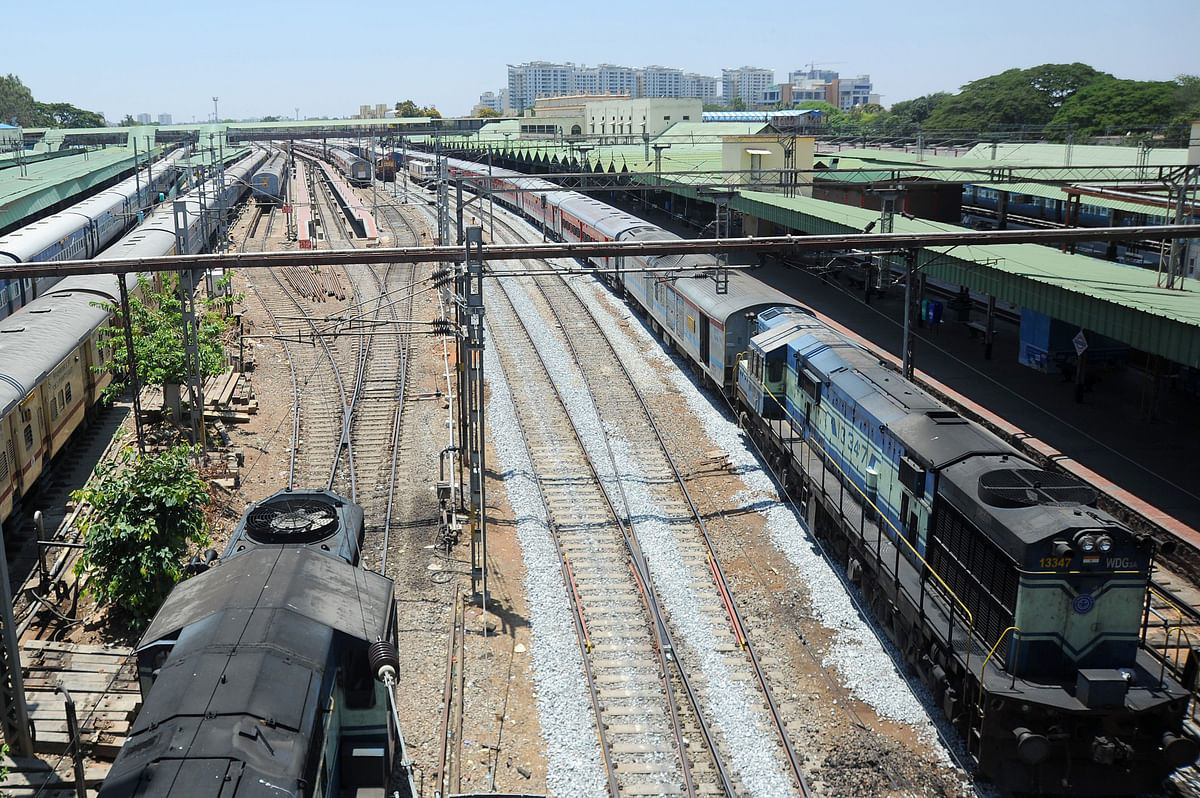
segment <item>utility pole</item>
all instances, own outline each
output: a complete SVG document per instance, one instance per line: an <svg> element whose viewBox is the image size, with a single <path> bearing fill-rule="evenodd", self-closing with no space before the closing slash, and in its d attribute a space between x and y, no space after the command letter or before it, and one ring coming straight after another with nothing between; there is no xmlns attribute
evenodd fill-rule
<svg viewBox="0 0 1200 798"><path fill-rule="evenodd" d="M915 367L914 361L915 349L915 338L913 328L913 323L916 316L916 293L914 289L914 282L916 278L916 264L918 249L908 249L905 253L905 261L906 267L904 311L903 321L904 327L904 337L902 353L902 371L905 379L913 380Z"/></svg>
<svg viewBox="0 0 1200 798"><path fill-rule="evenodd" d="M488 595L487 585L485 459L485 405L483 367L484 343L484 324L482 227L472 226L465 231L466 268L460 273L458 304L465 306L464 360L460 369L465 381L460 394L467 424L465 432L469 485L469 521L471 525L471 572L473 596L486 614Z"/></svg>
<svg viewBox="0 0 1200 798"><path fill-rule="evenodd" d="M195 274L192 268L179 269L181 311L189 394L191 402L190 415L193 445L201 450L196 455L202 461L206 452L203 418L202 378L195 304ZM174 204L174 219L176 242L176 253L182 255L190 254L188 238L187 202L177 200Z"/></svg>
<svg viewBox="0 0 1200 798"><path fill-rule="evenodd" d="M32 728L24 689L17 628L13 614L13 603L8 564L2 532L0 527L0 624L3 628L3 643L0 647L0 721L3 725L4 740L16 755L30 757L34 755Z"/></svg>
<svg viewBox="0 0 1200 798"><path fill-rule="evenodd" d="M212 100L214 104L214 116L213 120L214 124L219 123L218 106L218 97L213 95Z"/></svg>

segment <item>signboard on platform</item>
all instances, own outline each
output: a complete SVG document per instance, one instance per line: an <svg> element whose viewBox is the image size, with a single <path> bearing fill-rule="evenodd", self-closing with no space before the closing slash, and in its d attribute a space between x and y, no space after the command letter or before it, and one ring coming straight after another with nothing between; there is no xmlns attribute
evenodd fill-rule
<svg viewBox="0 0 1200 798"><path fill-rule="evenodd" d="M1073 339L1074 348L1078 356L1081 356L1088 347L1088 342L1081 329Z"/></svg>

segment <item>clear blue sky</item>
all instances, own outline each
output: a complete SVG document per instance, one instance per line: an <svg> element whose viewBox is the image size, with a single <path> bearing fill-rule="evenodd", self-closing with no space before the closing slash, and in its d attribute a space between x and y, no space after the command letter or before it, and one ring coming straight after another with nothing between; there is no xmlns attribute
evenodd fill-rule
<svg viewBox="0 0 1200 798"><path fill-rule="evenodd" d="M1200 74L1195 38L1200 28L1200 0L1021 0L922 4L865 0L856 3L773 0L673 3L626 0L545 3L365 1L342 5L304 0L189 3L100 3L93 0L65 0L47 3L12 2L0 14L0 73L14 73L44 102L62 101L103 113L111 123L130 113L171 113L176 122L204 121L212 115L215 94L222 118L277 116L349 116L361 105L410 99L451 116L468 114L482 92L506 86L506 64L540 60L639 67L657 64L720 77L721 69L747 65L775 70L777 81L813 62L846 75L869 74L884 106L937 91L955 91L968 81L1010 68L1079 61L1128 80L1169 80L1181 73Z"/></svg>

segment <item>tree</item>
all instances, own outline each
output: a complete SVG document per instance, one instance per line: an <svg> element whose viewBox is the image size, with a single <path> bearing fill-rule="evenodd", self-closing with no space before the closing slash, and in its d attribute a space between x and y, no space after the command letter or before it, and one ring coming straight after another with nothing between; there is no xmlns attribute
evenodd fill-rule
<svg viewBox="0 0 1200 798"><path fill-rule="evenodd" d="M64 128L96 128L105 126L104 117L99 113L78 108L68 103L44 103L36 102L35 107L41 116L45 119L48 126Z"/></svg>
<svg viewBox="0 0 1200 798"><path fill-rule="evenodd" d="M398 117L405 118L425 117L434 118L441 118L440 112L432 106L426 107L420 106L410 99L400 102L396 102L395 107Z"/></svg>
<svg viewBox="0 0 1200 798"><path fill-rule="evenodd" d="M488 108L479 108L475 115L478 118L497 118L502 116L501 112Z"/></svg>
<svg viewBox="0 0 1200 798"><path fill-rule="evenodd" d="M264 122L277 122L282 119L278 116L269 115L264 117L259 121Z"/></svg>
<svg viewBox="0 0 1200 798"><path fill-rule="evenodd" d="M1067 100L1082 89L1096 82L1113 78L1110 74L1100 72L1085 64L1077 62L1070 64L1046 64L1024 71L1031 85L1040 95L1048 108L1057 109Z"/></svg>
<svg viewBox="0 0 1200 798"><path fill-rule="evenodd" d="M1187 147L1189 142L1191 123L1200 118L1200 76L1194 75L1182 74L1176 77L1177 88L1175 94L1173 116L1166 128L1166 139L1170 146Z"/></svg>
<svg viewBox="0 0 1200 798"><path fill-rule="evenodd" d="M1158 130L1164 128L1171 120L1178 85L1170 82L1145 82L1110 78L1082 88L1065 102L1051 120L1051 126L1061 129L1070 128L1083 135L1122 135L1132 131Z"/></svg>
<svg viewBox="0 0 1200 798"><path fill-rule="evenodd" d="M1051 122L1058 109L1076 93L1098 81L1111 80L1112 76L1095 70L1082 63L1068 64L1047 64L1024 70L1014 69L966 83L959 93L943 100L929 116L927 127L939 129L993 130L1005 127L1042 127Z"/></svg>
<svg viewBox="0 0 1200 798"><path fill-rule="evenodd" d="M146 277L139 278L139 291L130 293L129 301L134 353L139 375L143 382L168 386L177 386L186 382L188 374L183 337L182 308L178 287L178 277L172 274L167 276L163 291L155 292ZM217 311L225 299L204 299L197 312L198 338L202 376L215 376L225 369L224 337L232 324ZM101 329L101 347L111 347L113 354L102 368L114 374L123 372L128 359L123 328L124 319L119 306L111 303L96 303L113 314L122 323ZM105 391L110 398L122 389L115 381ZM226 281L232 277L227 272Z"/></svg>
<svg viewBox="0 0 1200 798"><path fill-rule="evenodd" d="M75 568L77 574L89 572L88 590L100 604L112 604L139 628L151 618L180 577L189 548L208 545L208 532L204 506L211 502L206 483L190 465L188 447L181 445L155 456L138 456L132 449L124 449L115 460L98 466L96 485L73 492L72 499L92 506L92 513L80 522L85 547Z"/></svg>
<svg viewBox="0 0 1200 798"><path fill-rule="evenodd" d="M134 119L132 115L127 113L118 124L118 127L134 127L140 124Z"/></svg>
<svg viewBox="0 0 1200 798"><path fill-rule="evenodd" d="M34 127L39 126L37 111L31 91L21 81L15 74L10 74L0 79L0 123L10 123L25 127Z"/></svg>
<svg viewBox="0 0 1200 798"><path fill-rule="evenodd" d="M890 108L889 126L897 129L906 130L914 129L919 125L923 125L936 109L952 95L946 92L940 92L897 103Z"/></svg>

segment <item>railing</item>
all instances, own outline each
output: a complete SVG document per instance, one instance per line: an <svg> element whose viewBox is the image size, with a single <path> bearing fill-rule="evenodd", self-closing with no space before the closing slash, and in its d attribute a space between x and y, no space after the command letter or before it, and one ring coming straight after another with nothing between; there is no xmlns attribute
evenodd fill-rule
<svg viewBox="0 0 1200 798"><path fill-rule="evenodd" d="M755 378L751 376L756 385L777 404L791 430L805 430L804 439L806 454L819 456L822 466L820 487L822 494L832 501L833 497L825 483L825 474L832 470L837 476L838 486L837 507L842 525L849 525L844 506L847 482L852 488L851 501L856 499L861 508L859 535L864 543L869 542L865 527L868 507L878 521L875 539L875 556L880 565L887 567L882 555L882 525L886 524L892 531L890 537L895 547L896 561L888 571L897 592L907 595L924 617L926 574L935 580L945 598L950 600L948 616L949 627L946 631L946 643L952 646L955 620L964 621L967 640L964 668L970 670L970 660L976 637L973 614L942 577L916 549L895 524L887 518L875 502L851 477L819 442L815 440L788 410L784 402ZM920 596L913 596L902 584L899 578L901 544L908 549L912 558L923 567ZM802 472L811 476L813 463L798 464ZM786 453L789 460L794 459L790 447Z"/></svg>

